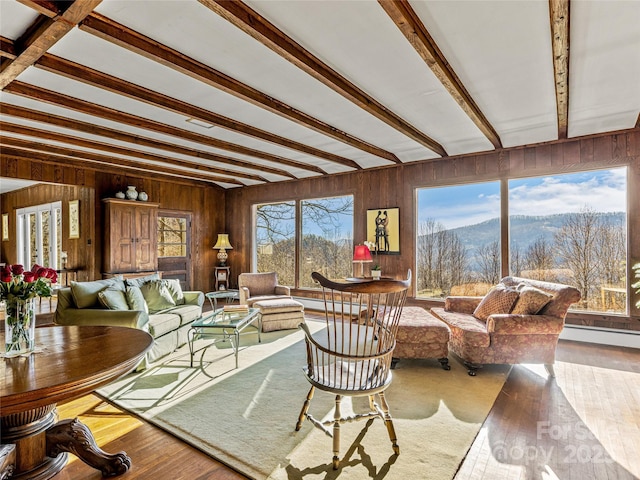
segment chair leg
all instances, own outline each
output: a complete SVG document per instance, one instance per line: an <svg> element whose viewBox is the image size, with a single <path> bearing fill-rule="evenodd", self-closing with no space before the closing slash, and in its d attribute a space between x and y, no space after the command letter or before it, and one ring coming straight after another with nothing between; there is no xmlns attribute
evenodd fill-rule
<svg viewBox="0 0 640 480"><path fill-rule="evenodd" d="M315 386L312 385L306 398L300 413L296 426L295 430L298 431L301 429L304 420L309 408L311 400L313 397Z"/></svg>
<svg viewBox="0 0 640 480"><path fill-rule="evenodd" d="M544 364L546 370L550 378L555 378L556 374L555 376L554 365L552 364Z"/></svg>
<svg viewBox="0 0 640 480"><path fill-rule="evenodd" d="M341 410L340 408L342 396L336 394L335 403L334 421L333 428L333 469L336 470L339 468L339 461L340 439L340 430Z"/></svg>
<svg viewBox="0 0 640 480"><path fill-rule="evenodd" d="M397 443L397 438L390 413L389 412L389 408L383 391L379 393L380 403L380 408L384 415L384 420L388 431L389 437L392 443L392 447L395 454L399 454L400 452L399 447Z"/></svg>

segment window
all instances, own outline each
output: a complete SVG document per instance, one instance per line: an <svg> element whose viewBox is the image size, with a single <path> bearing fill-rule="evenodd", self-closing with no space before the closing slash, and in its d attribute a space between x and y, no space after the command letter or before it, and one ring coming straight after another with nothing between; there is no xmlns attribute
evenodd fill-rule
<svg viewBox="0 0 640 480"><path fill-rule="evenodd" d="M627 168L614 169L513 180L509 181L510 267L514 275L574 285L581 291L582 298L580 303L571 308L599 312L626 313L627 309L627 249L626 226Z"/></svg>
<svg viewBox="0 0 640 480"><path fill-rule="evenodd" d="M301 201L302 223L302 242L300 256L299 286L303 288L317 288L311 277L312 272L317 271L329 278L345 278L352 275L353 242L353 196L348 196L334 197L305 200Z"/></svg>
<svg viewBox="0 0 640 480"><path fill-rule="evenodd" d="M311 278L311 272L318 271L332 278L343 278L351 276L352 268L353 196L343 196L264 204L255 206L256 224L255 252L257 272L276 271L281 284L306 288L317 288ZM300 212L299 222L296 213L298 208ZM301 239L299 252L297 238ZM298 268L296 272L296 257Z"/></svg>
<svg viewBox="0 0 640 480"><path fill-rule="evenodd" d="M278 275L279 284L295 286L295 242L296 218L294 202L276 203L256 205L256 260L257 272L266 272L275 271Z"/></svg>
<svg viewBox="0 0 640 480"><path fill-rule="evenodd" d="M491 285L497 283L501 277L500 240L500 182L490 182L486 183L446 187L419 189L417 197L418 204L416 262L417 297L428 298L443 298L449 295L483 295Z"/></svg>
<svg viewBox="0 0 640 480"><path fill-rule="evenodd" d="M183 217L163 216L158 216L158 240L157 245L158 257L182 257L186 256L187 248L187 218Z"/></svg>
<svg viewBox="0 0 640 480"><path fill-rule="evenodd" d="M62 245L62 202L55 202L31 207L21 208L16 211L18 262L29 269L35 264L60 270L60 257Z"/></svg>

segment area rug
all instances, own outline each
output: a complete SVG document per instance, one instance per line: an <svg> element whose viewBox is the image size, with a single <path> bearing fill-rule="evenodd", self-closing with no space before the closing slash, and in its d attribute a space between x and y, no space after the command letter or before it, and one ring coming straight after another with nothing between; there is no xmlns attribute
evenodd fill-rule
<svg viewBox="0 0 640 480"><path fill-rule="evenodd" d="M507 366L492 366L485 368L475 377L468 376L464 367L453 359L451 371L443 371L436 360L401 360L395 371L387 395L400 447L400 455L394 454L383 422L378 419L343 424L341 436L341 468L332 470L332 440L306 421L299 433L293 430L309 387L301 368L305 360L305 350L302 332L297 330L264 333L260 344L256 334L243 335L237 370L230 342L218 342L196 353L192 368L188 346L183 347L160 364L138 374L132 374L100 390L100 394L119 406L170 432L250 478L277 480L418 478L440 480L452 479L490 410L508 374ZM332 414L334 396L317 390L309 410L318 419ZM367 398L358 398L351 402L348 398L342 401L343 410L363 411L361 404ZM306 321L315 332L322 328L322 322ZM211 340L196 341L197 349L211 344Z"/></svg>

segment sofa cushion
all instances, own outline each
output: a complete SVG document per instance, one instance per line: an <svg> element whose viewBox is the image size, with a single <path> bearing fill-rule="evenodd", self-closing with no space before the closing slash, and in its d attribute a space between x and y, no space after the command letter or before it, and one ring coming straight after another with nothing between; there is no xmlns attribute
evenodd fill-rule
<svg viewBox="0 0 640 480"><path fill-rule="evenodd" d="M105 289L98 292L98 298L100 303L106 308L113 310L129 310L129 307L125 291L124 291L119 288L109 287Z"/></svg>
<svg viewBox="0 0 640 480"><path fill-rule="evenodd" d="M456 312L450 312L446 311L442 308L431 308L432 313L443 321L450 327L451 333L451 339L462 345L477 347L489 347L491 339L486 327L486 324L469 314Z"/></svg>
<svg viewBox="0 0 640 480"><path fill-rule="evenodd" d="M86 282L81 282L71 281L71 290L73 298L77 308L90 308L101 307L98 297L99 292L109 287L119 288L124 291L124 284L121 278L112 278L108 279Z"/></svg>
<svg viewBox="0 0 640 480"><path fill-rule="evenodd" d="M140 288L148 307L150 313L159 312L174 307L176 304L168 288L162 280L155 280L144 283Z"/></svg>
<svg viewBox="0 0 640 480"><path fill-rule="evenodd" d="M141 290L140 287L134 286L126 286L126 295L127 301L131 310L140 311L147 313L149 313L148 307Z"/></svg>
<svg viewBox="0 0 640 480"><path fill-rule="evenodd" d="M535 315L553 298L553 296L537 288L529 286L525 284L518 285L519 296L511 312L512 314Z"/></svg>
<svg viewBox="0 0 640 480"><path fill-rule="evenodd" d="M197 305L183 305L172 308L165 312L160 313L170 313L179 316L181 321L179 325L184 325L192 322L197 319L201 317L202 313L202 308Z"/></svg>
<svg viewBox="0 0 640 480"><path fill-rule="evenodd" d="M501 283L492 288L482 300L473 313L474 317L482 321L486 321L491 314L510 313L519 295L518 291L512 287L507 287Z"/></svg>
<svg viewBox="0 0 640 480"><path fill-rule="evenodd" d="M160 280L160 276L157 272L149 275L141 277L136 278L126 279L125 282L127 286L134 286L141 287L148 282Z"/></svg>
<svg viewBox="0 0 640 480"><path fill-rule="evenodd" d="M181 317L169 311L164 313L158 313L150 315L148 324L149 332L154 338L157 338L180 327L181 323Z"/></svg>
<svg viewBox="0 0 640 480"><path fill-rule="evenodd" d="M179 279L163 279L162 281L170 293L174 301L175 305L182 305L185 303L185 299L180 283Z"/></svg>

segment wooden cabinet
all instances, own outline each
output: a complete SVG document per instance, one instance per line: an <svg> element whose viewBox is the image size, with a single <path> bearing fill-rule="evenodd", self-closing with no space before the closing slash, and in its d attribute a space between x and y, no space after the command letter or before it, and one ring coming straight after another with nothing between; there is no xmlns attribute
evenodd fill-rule
<svg viewBox="0 0 640 480"><path fill-rule="evenodd" d="M132 200L109 199L103 199L105 206L105 226L104 263L103 267L105 273L116 273L149 272L157 270L157 220L159 204Z"/></svg>
<svg viewBox="0 0 640 480"><path fill-rule="evenodd" d="M217 291L224 290L228 290L230 287L230 267L215 267L215 290Z"/></svg>

